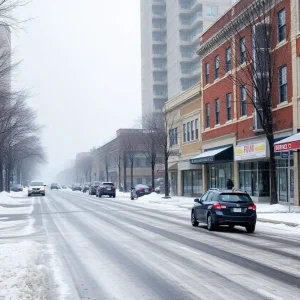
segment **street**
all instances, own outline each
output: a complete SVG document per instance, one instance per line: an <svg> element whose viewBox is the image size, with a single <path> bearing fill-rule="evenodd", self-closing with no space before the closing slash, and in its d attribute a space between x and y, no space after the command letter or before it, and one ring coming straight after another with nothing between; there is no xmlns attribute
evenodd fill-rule
<svg viewBox="0 0 300 300"><path fill-rule="evenodd" d="M194 299L299 299L300 291L300 234L287 235L285 231L271 230L259 223L255 234L247 234L244 229L234 229L222 228L215 232L208 232L205 226L194 228L190 225L189 210L159 209L120 196L116 198L99 198L78 192L64 191L47 191L46 197L35 197L32 217L35 221L36 232L29 239L54 244L63 266L63 277L69 287L69 299L121 299L153 299L157 300Z"/></svg>

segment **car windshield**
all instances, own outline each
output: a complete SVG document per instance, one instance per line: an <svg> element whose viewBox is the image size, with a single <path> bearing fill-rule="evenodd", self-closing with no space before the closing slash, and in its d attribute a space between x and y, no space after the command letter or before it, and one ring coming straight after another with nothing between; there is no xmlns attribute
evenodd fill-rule
<svg viewBox="0 0 300 300"><path fill-rule="evenodd" d="M31 182L30 185L33 186L42 186L45 185L41 182Z"/></svg>
<svg viewBox="0 0 300 300"><path fill-rule="evenodd" d="M13 187L21 187L21 184L14 184Z"/></svg>
<svg viewBox="0 0 300 300"><path fill-rule="evenodd" d="M227 193L223 193L225 194L220 194L220 201L223 202L252 202L252 201L249 195L245 194L239 194Z"/></svg>
<svg viewBox="0 0 300 300"><path fill-rule="evenodd" d="M114 184L110 182L103 182L102 184L105 186L114 186Z"/></svg>
<svg viewBox="0 0 300 300"><path fill-rule="evenodd" d="M96 181L92 184L95 185L100 185L102 183L100 181Z"/></svg>

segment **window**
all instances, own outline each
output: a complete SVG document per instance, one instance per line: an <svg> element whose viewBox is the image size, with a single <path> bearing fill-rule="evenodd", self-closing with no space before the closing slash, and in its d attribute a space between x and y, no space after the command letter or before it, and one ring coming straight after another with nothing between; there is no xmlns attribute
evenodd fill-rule
<svg viewBox="0 0 300 300"><path fill-rule="evenodd" d="M170 130L169 131L170 144L171 146L173 145L177 145L178 143L177 132L177 128L175 128Z"/></svg>
<svg viewBox="0 0 300 300"><path fill-rule="evenodd" d="M190 122L188 122L187 125L187 140L189 143L190 139Z"/></svg>
<svg viewBox="0 0 300 300"><path fill-rule="evenodd" d="M217 17L218 15L218 7L216 6L207 6L206 9L206 15L208 16Z"/></svg>
<svg viewBox="0 0 300 300"><path fill-rule="evenodd" d="M206 128L209 128L210 126L210 110L209 103L206 103L205 107L206 105Z"/></svg>
<svg viewBox="0 0 300 300"><path fill-rule="evenodd" d="M278 29L278 42L280 42L286 39L286 20L285 9L284 9L280 11L279 11L277 15Z"/></svg>
<svg viewBox="0 0 300 300"><path fill-rule="evenodd" d="M207 62L205 65L205 83L208 84L209 84L209 65Z"/></svg>
<svg viewBox="0 0 300 300"><path fill-rule="evenodd" d="M186 142L186 124L183 124L183 137L184 135L183 141Z"/></svg>
<svg viewBox="0 0 300 300"><path fill-rule="evenodd" d="M197 118L195 121L195 138L198 139L199 137L199 122Z"/></svg>
<svg viewBox="0 0 300 300"><path fill-rule="evenodd" d="M215 119L216 125L219 124L220 124L220 103L219 99L216 99L215 102Z"/></svg>
<svg viewBox="0 0 300 300"><path fill-rule="evenodd" d="M229 72L231 69L231 49L230 47L226 49L226 54L225 52L226 60L226 72Z"/></svg>
<svg viewBox="0 0 300 300"><path fill-rule="evenodd" d="M191 121L191 140L194 140L194 121Z"/></svg>
<svg viewBox="0 0 300 300"><path fill-rule="evenodd" d="M246 49L245 38L241 38L239 42L240 58L240 64L242 64L246 62Z"/></svg>
<svg viewBox="0 0 300 300"><path fill-rule="evenodd" d="M231 120L232 116L231 111L231 93L227 93L229 94L226 94L226 119L227 121Z"/></svg>
<svg viewBox="0 0 300 300"><path fill-rule="evenodd" d="M241 97L241 104L240 102L241 108L241 116L246 116L247 114L247 107L246 98L247 100L246 91L246 87L244 84L243 87L242 85L240 89Z"/></svg>
<svg viewBox="0 0 300 300"><path fill-rule="evenodd" d="M219 56L217 56L214 58L215 70L215 79L219 78Z"/></svg>
<svg viewBox="0 0 300 300"><path fill-rule="evenodd" d="M279 69L278 75L279 77L279 103L281 103L287 101L287 68L288 67L284 66L280 68Z"/></svg>

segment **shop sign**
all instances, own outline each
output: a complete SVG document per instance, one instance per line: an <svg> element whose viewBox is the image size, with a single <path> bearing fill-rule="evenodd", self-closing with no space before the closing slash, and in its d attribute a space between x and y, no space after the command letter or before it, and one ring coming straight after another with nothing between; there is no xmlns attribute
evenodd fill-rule
<svg viewBox="0 0 300 300"><path fill-rule="evenodd" d="M236 146L234 152L236 161L253 159L262 158L266 157L267 155L267 150L266 152L267 147L266 146L266 142L260 142L262 143L257 143L249 144L241 146Z"/></svg>
<svg viewBox="0 0 300 300"><path fill-rule="evenodd" d="M277 152L287 151L291 150L295 150L300 149L300 141L294 141L292 142L284 143L282 144L274 145L274 151Z"/></svg>

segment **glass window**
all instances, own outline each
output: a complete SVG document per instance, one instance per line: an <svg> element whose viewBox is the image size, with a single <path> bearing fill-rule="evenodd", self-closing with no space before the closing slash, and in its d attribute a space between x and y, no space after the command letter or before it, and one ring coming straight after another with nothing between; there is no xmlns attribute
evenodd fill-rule
<svg viewBox="0 0 300 300"><path fill-rule="evenodd" d="M190 122L188 122L187 125L187 140L189 143L190 139Z"/></svg>
<svg viewBox="0 0 300 300"><path fill-rule="evenodd" d="M280 42L286 39L286 18L285 9L284 9L279 12L278 12L277 16L278 28L278 42Z"/></svg>
<svg viewBox="0 0 300 300"><path fill-rule="evenodd" d="M215 102L215 119L216 125L219 124L220 124L220 103L219 99L216 99Z"/></svg>
<svg viewBox="0 0 300 300"><path fill-rule="evenodd" d="M216 17L218 16L218 8L217 6L213 6L207 5L206 8L206 14L207 16Z"/></svg>
<svg viewBox="0 0 300 300"><path fill-rule="evenodd" d="M195 121L195 138L198 139L199 137L199 121L197 118Z"/></svg>
<svg viewBox="0 0 300 300"><path fill-rule="evenodd" d="M231 69L231 49L230 47L225 50L226 62L226 72L229 72Z"/></svg>
<svg viewBox="0 0 300 300"><path fill-rule="evenodd" d="M217 56L214 58L215 70L215 79L219 78L219 56Z"/></svg>
<svg viewBox="0 0 300 300"><path fill-rule="evenodd" d="M194 129L194 121L191 121L191 140L194 140L194 132L195 134Z"/></svg>
<svg viewBox="0 0 300 300"><path fill-rule="evenodd" d="M208 84L209 84L209 65L207 62L205 65L205 83Z"/></svg>
<svg viewBox="0 0 300 300"><path fill-rule="evenodd" d="M279 77L279 103L281 103L287 101L287 68L288 67L284 66L280 68L279 69L279 73L278 71Z"/></svg>
<svg viewBox="0 0 300 300"><path fill-rule="evenodd" d="M231 106L231 93L227 93L229 94L226 94L226 120L228 121L232 119Z"/></svg>
<svg viewBox="0 0 300 300"><path fill-rule="evenodd" d="M241 86L240 90L241 104L240 102L241 108L241 116L246 116L247 114L247 105L246 101L247 99L246 90L246 86L244 85L242 86Z"/></svg>
<svg viewBox="0 0 300 300"><path fill-rule="evenodd" d="M198 170L190 170L182 171L183 173L183 194L186 195L201 195L202 193L202 170L200 169Z"/></svg>
<svg viewBox="0 0 300 300"><path fill-rule="evenodd" d="M214 193L212 192L210 192L207 197L205 201L205 202L209 202L213 200L212 199Z"/></svg>
<svg viewBox="0 0 300 300"><path fill-rule="evenodd" d="M206 128L209 128L210 126L210 110L209 103L206 103L205 107L206 105Z"/></svg>
<svg viewBox="0 0 300 300"><path fill-rule="evenodd" d="M246 62L246 49L245 38L241 38L239 42L240 59L240 64L242 64Z"/></svg>
<svg viewBox="0 0 300 300"><path fill-rule="evenodd" d="M184 136L183 141L186 142L186 124L183 124L183 134Z"/></svg>
<svg viewBox="0 0 300 300"><path fill-rule="evenodd" d="M207 188L221 188L225 189L226 187L227 180L230 179L234 182L233 169L233 163L222 163L220 164L216 164L208 165L208 175Z"/></svg>

